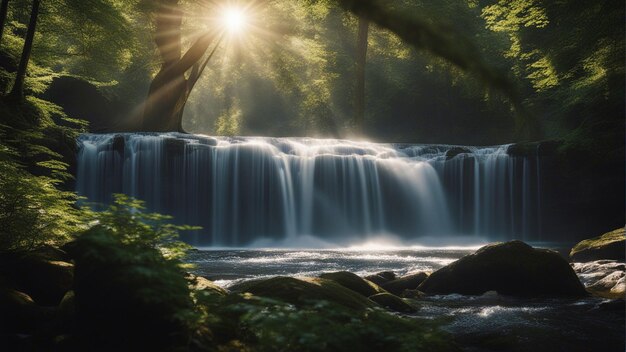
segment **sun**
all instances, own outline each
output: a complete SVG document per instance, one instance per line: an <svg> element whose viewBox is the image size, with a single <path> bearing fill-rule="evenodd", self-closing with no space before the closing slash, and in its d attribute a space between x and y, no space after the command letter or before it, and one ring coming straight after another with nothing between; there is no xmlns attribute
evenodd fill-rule
<svg viewBox="0 0 626 352"><path fill-rule="evenodd" d="M222 23L226 30L232 33L239 33L243 31L247 25L248 17L243 8L233 7L228 7L223 10L222 19Z"/></svg>

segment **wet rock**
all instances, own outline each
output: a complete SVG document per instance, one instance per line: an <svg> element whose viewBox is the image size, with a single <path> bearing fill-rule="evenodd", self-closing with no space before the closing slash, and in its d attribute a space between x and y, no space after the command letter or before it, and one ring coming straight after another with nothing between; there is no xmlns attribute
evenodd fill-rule
<svg viewBox="0 0 626 352"><path fill-rule="evenodd" d="M381 287L374 283L368 280L362 278L350 272L344 271L339 272L327 273L320 275L320 278L330 280L342 286L360 294L365 297L368 297L380 293L385 292Z"/></svg>
<svg viewBox="0 0 626 352"><path fill-rule="evenodd" d="M326 301L340 305L355 310L361 310L377 306L374 302L353 291L342 286L330 280L319 278L274 277L269 279L248 281L230 287L231 292L248 292L259 296L273 298L297 305L303 306L311 303L311 301Z"/></svg>
<svg viewBox="0 0 626 352"><path fill-rule="evenodd" d="M504 243L498 243L485 246L474 253L463 257L431 274L417 289L430 294L447 294L456 293L470 295L480 295L488 291L496 291L500 294L525 297L546 296L558 296L579 297L587 295L586 291L568 262L555 251L543 249L536 249L520 241L512 241Z"/></svg>
<svg viewBox="0 0 626 352"><path fill-rule="evenodd" d="M607 275L593 284L587 287L587 290L593 294L599 296L606 298L616 299L625 297L626 291L626 274L622 271L616 271Z"/></svg>
<svg viewBox="0 0 626 352"><path fill-rule="evenodd" d="M527 157L542 156L547 156L556 154L558 148L562 145L562 141L550 140L534 142L526 142L513 144L509 146L507 150L507 154L511 156Z"/></svg>
<svg viewBox="0 0 626 352"><path fill-rule="evenodd" d="M446 160L449 160L461 154L470 154L473 152L469 149L464 147L456 146L454 147L453 147L447 151L446 150L445 156Z"/></svg>
<svg viewBox="0 0 626 352"><path fill-rule="evenodd" d="M608 298L620 298L624 297L626 286L625 282L626 272L626 265L622 262L610 260L598 260L598 261L579 263L573 263L572 266L589 292L597 296Z"/></svg>
<svg viewBox="0 0 626 352"><path fill-rule="evenodd" d="M370 281L380 286L388 282L396 279L397 278L394 272L390 271L383 271L385 272L380 272L372 275L366 276L365 279Z"/></svg>
<svg viewBox="0 0 626 352"><path fill-rule="evenodd" d="M397 296L389 293L379 293L369 297L369 299L377 303L381 306L390 310L403 313L408 313L415 312L416 308L405 302L404 300Z"/></svg>
<svg viewBox="0 0 626 352"><path fill-rule="evenodd" d="M428 274L424 272L416 273L404 276L395 280L390 281L382 285L384 289L392 293L397 295L401 295L405 290L412 290L417 289L420 284L428 277Z"/></svg>
<svg viewBox="0 0 626 352"><path fill-rule="evenodd" d="M571 260L577 262L586 262L604 259L618 260L622 261L626 260L626 233L624 228L620 228L597 237L581 241L571 249L570 256Z"/></svg>
<svg viewBox="0 0 626 352"><path fill-rule="evenodd" d="M170 155L181 155L184 153L186 145L188 144L188 140L177 138L162 138L164 151Z"/></svg>

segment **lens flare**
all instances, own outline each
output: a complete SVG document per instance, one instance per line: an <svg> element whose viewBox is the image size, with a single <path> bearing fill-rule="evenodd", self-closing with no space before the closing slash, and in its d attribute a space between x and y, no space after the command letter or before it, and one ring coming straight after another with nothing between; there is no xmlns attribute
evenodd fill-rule
<svg viewBox="0 0 626 352"><path fill-rule="evenodd" d="M230 33L238 33L244 30L247 25L247 16L245 12L242 8L232 7L224 9L222 20L224 26Z"/></svg>

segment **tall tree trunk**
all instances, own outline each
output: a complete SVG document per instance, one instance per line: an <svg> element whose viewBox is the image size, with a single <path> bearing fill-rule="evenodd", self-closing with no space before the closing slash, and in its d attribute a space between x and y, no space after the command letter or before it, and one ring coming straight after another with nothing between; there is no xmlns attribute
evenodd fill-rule
<svg viewBox="0 0 626 352"><path fill-rule="evenodd" d="M215 37L215 33L202 34L183 56L182 53L182 37L181 33L182 17L182 12L179 7L178 0L162 0L156 18L156 25L155 42L159 50L162 61L161 69L154 78L150 86L144 109L142 131L164 132L169 131L183 131L182 124L182 119L184 108L193 87L197 81L212 54L201 64L202 58ZM188 77L185 73L190 70Z"/></svg>
<svg viewBox="0 0 626 352"><path fill-rule="evenodd" d="M356 130L359 134L363 134L365 107L365 72L368 43L368 37L369 23L368 19L360 16L358 22L357 48L356 53L356 68L355 72L356 76L356 81L354 99L354 118Z"/></svg>
<svg viewBox="0 0 626 352"><path fill-rule="evenodd" d="M29 23L20 61L16 75L15 82L9 96L14 99L21 100L24 98L24 81L31 54L38 16L40 3L40 0L33 0Z"/></svg>
<svg viewBox="0 0 626 352"><path fill-rule="evenodd" d="M9 0L3 0L0 4L0 44L2 41L4 30L7 16Z"/></svg>

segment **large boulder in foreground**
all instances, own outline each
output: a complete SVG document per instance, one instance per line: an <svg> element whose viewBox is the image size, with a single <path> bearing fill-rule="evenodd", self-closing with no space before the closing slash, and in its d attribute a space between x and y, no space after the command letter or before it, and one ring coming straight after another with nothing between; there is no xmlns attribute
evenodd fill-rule
<svg viewBox="0 0 626 352"><path fill-rule="evenodd" d="M545 249L536 249L520 241L511 241L504 243L498 243L485 246L474 253L466 256L433 273L419 286L419 290L431 294L450 294L454 293L470 295L480 295L488 291L496 291L500 294L525 297L544 296L563 296L578 297L587 295L584 287L567 261L554 251Z"/></svg>
<svg viewBox="0 0 626 352"><path fill-rule="evenodd" d="M598 237L581 241L571 250L570 255L571 260L575 262L586 262L605 259L618 260L622 261L626 260L626 232L624 228L620 228L604 234Z"/></svg>
<svg viewBox="0 0 626 352"><path fill-rule="evenodd" d="M370 297L370 296L386 292L381 287L374 283L360 277L353 273L345 271L338 272L326 273L320 275L320 278L330 280L342 286L360 294L365 297Z"/></svg>
<svg viewBox="0 0 626 352"><path fill-rule="evenodd" d="M300 306L306 305L316 301L326 301L340 305L351 309L360 310L376 306L374 302L351 290L340 285L333 281L321 278L313 278L303 277L299 278L287 277L274 277L268 279L256 280L244 282L230 287L231 292L248 292L258 296L276 299Z"/></svg>

